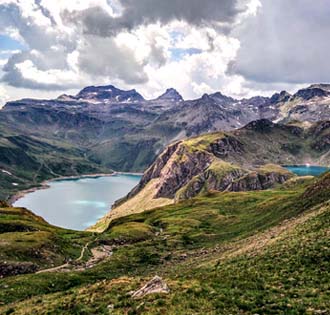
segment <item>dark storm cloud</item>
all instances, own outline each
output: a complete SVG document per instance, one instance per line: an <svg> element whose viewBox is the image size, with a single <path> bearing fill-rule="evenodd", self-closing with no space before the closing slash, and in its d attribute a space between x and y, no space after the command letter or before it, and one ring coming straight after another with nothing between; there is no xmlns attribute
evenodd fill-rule
<svg viewBox="0 0 330 315"><path fill-rule="evenodd" d="M206 1L196 0L121 0L122 9L122 14L117 17L112 17L100 7L94 7L68 15L65 17L75 23L80 20L85 33L106 37L111 36L123 30L130 30L140 25L160 22L165 24L173 20L184 21L194 25L208 25L221 24L224 29L228 27L235 19L239 13L246 9L241 4L245 1L221 0L208 0Z"/></svg>
<svg viewBox="0 0 330 315"><path fill-rule="evenodd" d="M126 83L131 84L141 84L147 82L148 79L143 69L143 65L136 62L133 52L124 48L118 47L112 38L102 38L95 36L88 36L87 34L86 43L80 51L79 64L80 69L90 74L97 76L103 75L104 76L110 76L114 78L124 78Z"/></svg>
<svg viewBox="0 0 330 315"><path fill-rule="evenodd" d="M239 38L241 45L236 61L231 65L231 72L240 74L249 80L262 83L284 82L291 83L330 82L330 64L329 60L330 42L330 6L328 1L303 0L299 1L277 0L263 0L261 9L256 17L251 17L234 35Z"/></svg>

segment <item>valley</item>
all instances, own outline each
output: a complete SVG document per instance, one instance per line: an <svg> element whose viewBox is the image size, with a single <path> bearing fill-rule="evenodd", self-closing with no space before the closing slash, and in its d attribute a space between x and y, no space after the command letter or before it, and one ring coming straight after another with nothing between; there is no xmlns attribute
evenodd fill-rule
<svg viewBox="0 0 330 315"><path fill-rule="evenodd" d="M8 305L0 306L3 314L61 314L88 313L108 314L110 309L113 314L157 314L165 312L172 314L184 314L196 312L210 314L300 313L315 314L328 311L328 280L329 244L326 236L329 228L329 173L318 179L308 178L266 191L211 193L172 205L114 220L105 232L98 234L60 230L49 226L27 212L27 220L19 223L32 229L36 224L53 233L57 239L79 240L75 252L67 246L66 258L77 259L86 243L90 241L85 259L87 259L92 248L102 245L111 246L113 253L109 258L87 270L28 274L0 279L0 301ZM131 297L133 293L155 276L160 276L170 289L168 293L146 295L139 298ZM14 222L17 209L3 207L1 211L7 213L7 217L1 216L1 221ZM17 256L9 258L20 262L32 259L16 250ZM36 246L41 254L46 245L30 242L30 248ZM40 232L22 232L15 231L16 235L22 236Z"/></svg>
<svg viewBox="0 0 330 315"><path fill-rule="evenodd" d="M135 90L123 91L111 86L85 88L75 96L63 95L55 100L24 100L8 103L0 113L1 138L0 143L1 190L0 221L0 314L67 314L268 314L327 314L329 307L329 197L330 173L314 176L298 176L286 166L309 165L328 168L329 164L330 124L327 118L329 90L327 85L316 85L291 95L283 91L268 99L259 97L238 101L218 93L203 96L200 100L186 101L172 88L155 100L146 100ZM55 200L77 201L86 206L96 220L101 215L87 202L102 202L101 197L89 198L90 189L114 197L109 186L100 187L96 182L84 189L86 179L71 181L82 188L79 192L65 185L54 198L46 194L37 213L55 213L60 206L63 224L47 220L24 208L18 203L14 206L5 201L21 190L40 187L44 181L65 176L78 176L96 173L113 174L117 171L143 171L142 179L120 191L120 196L129 191L126 197L119 199L105 216L87 230L68 224L70 220L78 224L82 214L70 219L69 213L78 211L74 206L65 207ZM303 104L308 108L302 113L296 109ZM322 102L316 112L314 102ZM51 210L44 206L48 202L54 206ZM117 181L114 187L121 188Z"/></svg>
<svg viewBox="0 0 330 315"><path fill-rule="evenodd" d="M330 315L330 65L329 61L330 13L329 1L213 0L80 0L66 1L36 0L0 0L0 315Z"/></svg>

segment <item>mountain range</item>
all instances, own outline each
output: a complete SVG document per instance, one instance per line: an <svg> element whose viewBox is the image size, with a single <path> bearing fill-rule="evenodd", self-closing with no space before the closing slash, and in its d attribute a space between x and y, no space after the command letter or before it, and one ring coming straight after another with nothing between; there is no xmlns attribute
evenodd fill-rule
<svg viewBox="0 0 330 315"><path fill-rule="evenodd" d="M75 175L88 172L134 171L143 172L168 144L189 137L220 130L227 131L242 127L252 121L263 119L281 123L303 121L306 127L317 121L330 119L330 84L314 84L291 95L284 91L275 94L271 97L258 96L239 100L226 96L219 92L212 94L204 94L201 98L194 100L186 100L173 88L167 89L165 93L153 100L147 100L135 90L125 91L112 86L92 86L84 88L76 96L64 95L52 100L25 99L9 102L0 111L0 129L1 133L0 152L1 157L0 168L5 172L11 172L12 178L6 173L0 174L3 179L1 198L6 199L12 192L28 188L43 180L61 175ZM21 171L19 165L25 165L27 162L30 166ZM66 161L66 164L58 161L59 156ZM327 139L323 139L321 145L327 145Z"/></svg>

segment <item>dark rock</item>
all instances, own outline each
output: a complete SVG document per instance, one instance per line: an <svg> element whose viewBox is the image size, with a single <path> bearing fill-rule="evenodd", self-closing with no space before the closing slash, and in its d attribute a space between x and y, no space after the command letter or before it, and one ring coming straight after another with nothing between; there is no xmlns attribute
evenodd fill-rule
<svg viewBox="0 0 330 315"><path fill-rule="evenodd" d="M232 182L227 189L228 191L232 191L236 192L241 191L262 190L271 188L276 184L282 184L289 179L293 175L287 174L281 174L273 172L266 174L261 174L257 172L252 172L242 178Z"/></svg>
<svg viewBox="0 0 330 315"><path fill-rule="evenodd" d="M309 87L311 88L303 89L300 90L292 97L297 98L301 98L305 100L309 100L316 97L324 97L329 96L329 92L319 87Z"/></svg>
<svg viewBox="0 0 330 315"><path fill-rule="evenodd" d="M313 136L317 136L321 134L324 131L328 129L330 129L330 121L321 121L316 124L311 128L310 132Z"/></svg>
<svg viewBox="0 0 330 315"><path fill-rule="evenodd" d="M11 206L5 201L3 200L0 200L0 207L3 208L7 208Z"/></svg>
<svg viewBox="0 0 330 315"><path fill-rule="evenodd" d="M274 123L267 119L260 119L262 120L253 121L248 124L244 127L244 129L251 130L263 133L266 133L271 132L275 125Z"/></svg>
<svg viewBox="0 0 330 315"><path fill-rule="evenodd" d="M210 152L212 152L216 157L220 158L224 158L233 153L243 153L244 151L244 147L242 143L234 137L232 136L225 135L225 137L220 139L215 142L210 144Z"/></svg>
<svg viewBox="0 0 330 315"><path fill-rule="evenodd" d="M322 137L311 144L311 148L319 152L325 151L330 149L330 134L329 134L322 136Z"/></svg>
<svg viewBox="0 0 330 315"><path fill-rule="evenodd" d="M0 278L1 278L23 274L33 273L37 271L39 268L39 266L33 263L29 262L0 262Z"/></svg>
<svg viewBox="0 0 330 315"><path fill-rule="evenodd" d="M283 91L279 93L275 93L270 99L270 103L275 104L281 102L285 102L289 100L291 96L292 95L285 91Z"/></svg>
<svg viewBox="0 0 330 315"><path fill-rule="evenodd" d="M175 89L171 88L169 89L167 89L165 93L158 97L157 100L169 101L174 102L179 102L183 101L183 98Z"/></svg>
<svg viewBox="0 0 330 315"><path fill-rule="evenodd" d="M106 86L93 86L87 87L82 90L77 94L76 99L84 99L109 100L115 102L141 102L145 99L135 90L124 91L117 88L112 85Z"/></svg>

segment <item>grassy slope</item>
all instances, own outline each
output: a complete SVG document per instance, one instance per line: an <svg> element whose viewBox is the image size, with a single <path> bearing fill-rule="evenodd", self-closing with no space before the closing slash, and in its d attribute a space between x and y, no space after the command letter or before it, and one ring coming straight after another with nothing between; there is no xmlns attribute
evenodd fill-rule
<svg viewBox="0 0 330 315"><path fill-rule="evenodd" d="M284 188L270 191L235 193L214 193L177 204L115 220L107 231L99 236L100 242L112 244L125 243L116 249L110 260L84 272L26 275L7 278L0 281L0 303L13 303L0 309L0 313L11 314L109 314L108 305L113 305L113 314L324 314L329 308L329 222L330 207L327 201L330 197L327 174L320 182L305 192L305 188L313 179L288 185ZM138 288L155 274L162 275L172 290L168 295L151 295L135 301L127 293Z"/></svg>
<svg viewBox="0 0 330 315"><path fill-rule="evenodd" d="M36 265L38 269L63 264L66 260L77 258L80 254L82 246L93 236L89 233L72 231L59 228L50 225L40 217L36 216L31 212L23 208L1 207L0 210L0 262L5 262L9 264L31 263Z"/></svg>
<svg viewBox="0 0 330 315"><path fill-rule="evenodd" d="M37 186L43 181L55 177L94 173L110 172L111 171L87 159L83 150L77 148L63 141L60 142L41 139L34 137L30 137L12 133L7 130L2 129L0 139L0 199L7 199L17 192Z"/></svg>

